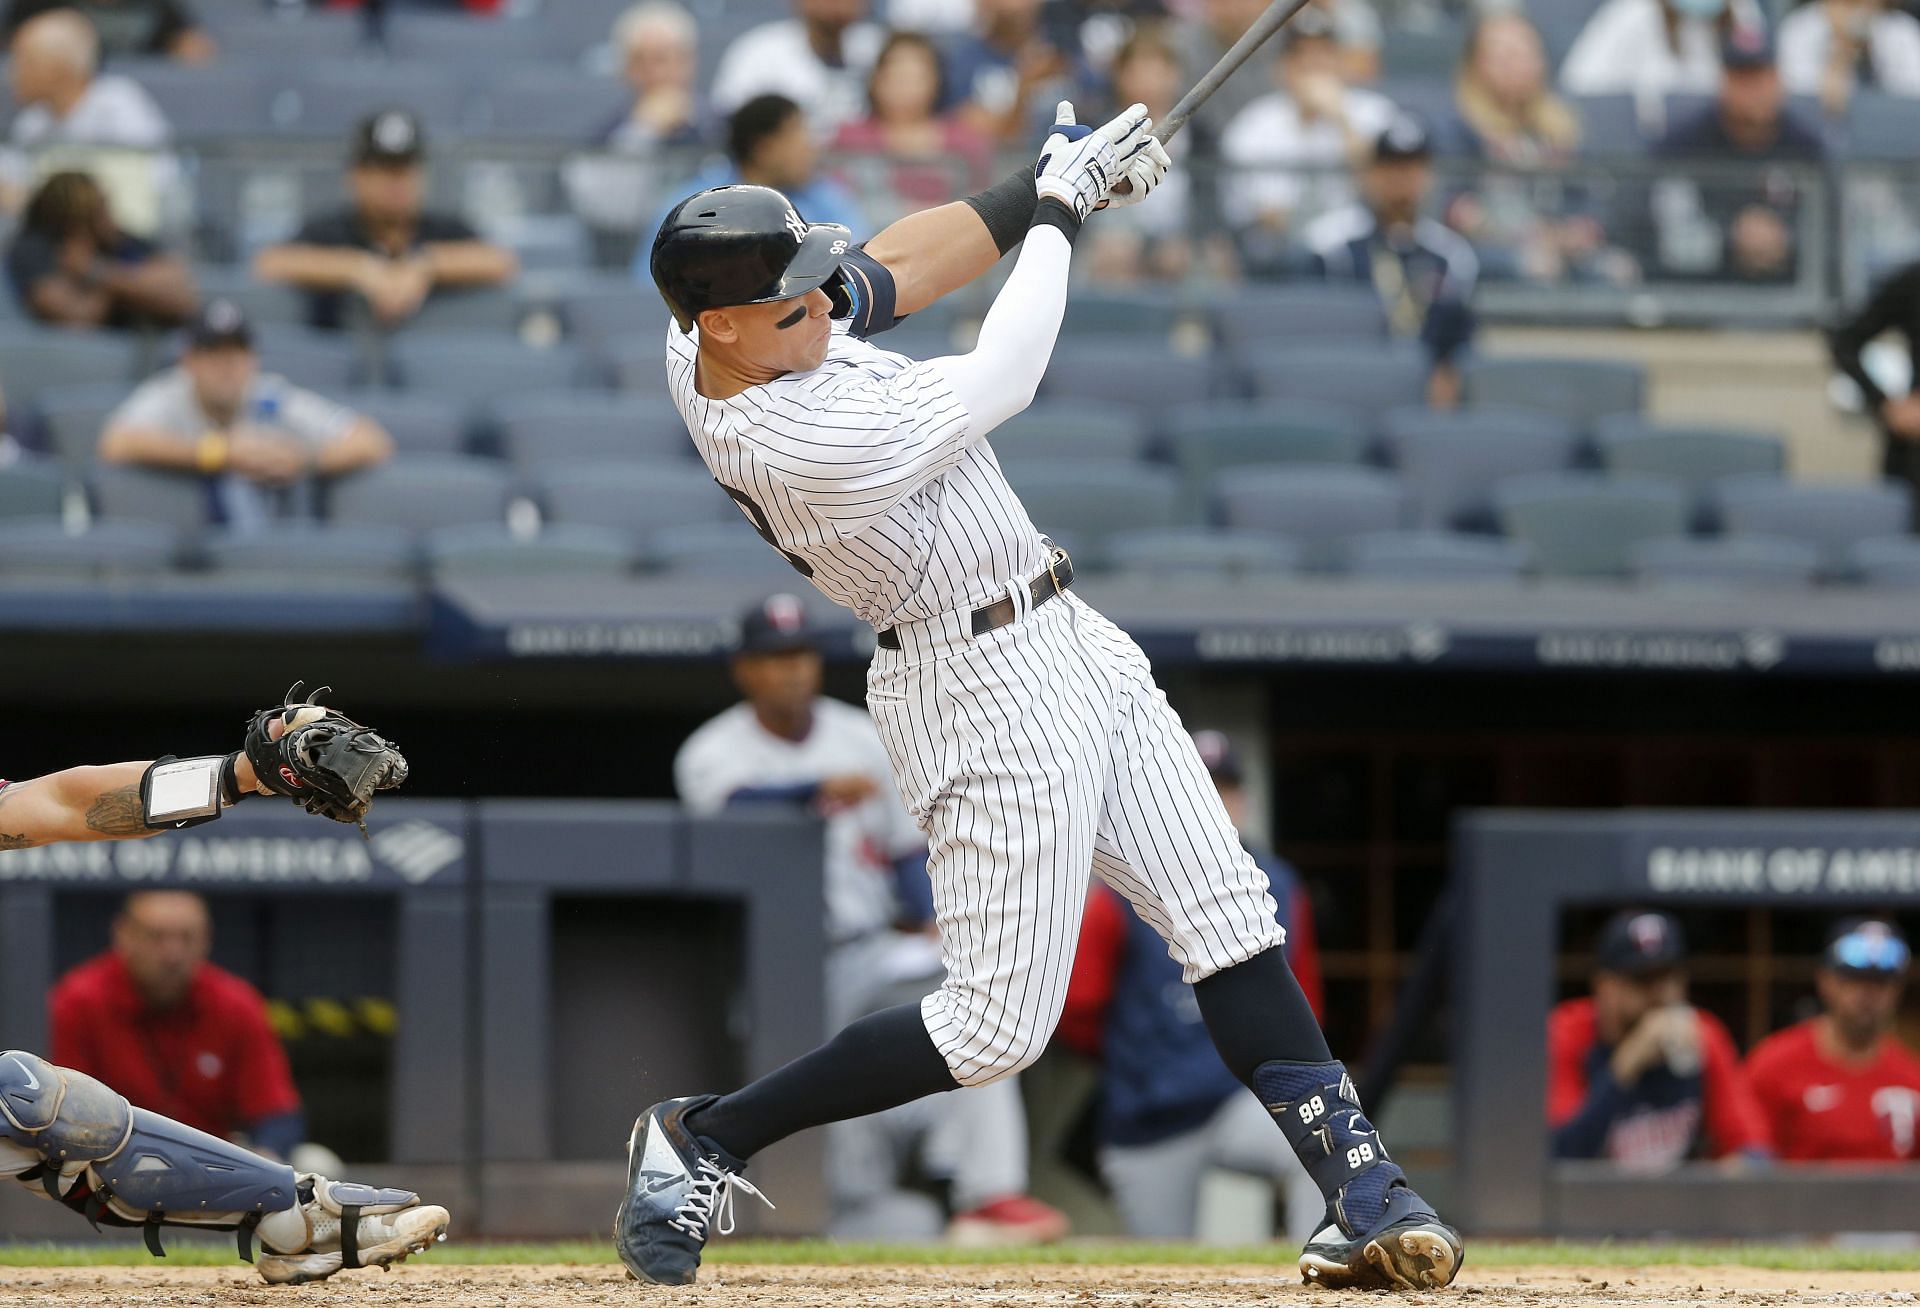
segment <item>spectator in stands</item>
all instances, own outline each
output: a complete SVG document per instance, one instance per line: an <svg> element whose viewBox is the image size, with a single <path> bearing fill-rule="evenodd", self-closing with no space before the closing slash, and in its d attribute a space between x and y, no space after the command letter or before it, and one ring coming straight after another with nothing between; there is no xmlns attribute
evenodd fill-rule
<svg viewBox="0 0 1920 1308"><path fill-rule="evenodd" d="M1062 1041L1103 1063L1098 1115L1099 1167L1129 1233L1141 1239L1192 1239L1200 1182L1211 1168L1243 1172L1287 1185L1287 1229L1303 1241L1324 1222L1325 1201L1283 1140L1276 1140L1270 1113L1225 1067L1209 1039L1191 989L1160 938L1114 890L1097 883L1090 892L1059 1031ZM1285 955L1317 1017L1323 1007L1309 901L1290 866L1250 841L1247 847L1268 877L1286 935ZM1237 828L1245 829L1247 803L1240 761L1222 732L1202 730L1193 739Z"/></svg>
<svg viewBox="0 0 1920 1308"><path fill-rule="evenodd" d="M186 260L118 229L103 191L91 176L80 171L50 174L29 201L5 261L12 294L36 320L62 327L125 328L178 324L194 311L198 295Z"/></svg>
<svg viewBox="0 0 1920 1308"><path fill-rule="evenodd" d="M291 242L263 250L255 260L254 275L263 281L290 284L308 292L310 323L324 329L344 328L354 305L363 304L380 327L398 327L418 313L432 295L447 291L506 285L518 274L513 252L483 239L462 218L426 210L425 144L418 120L398 109L378 112L363 121L353 135L349 205L308 220Z"/></svg>
<svg viewBox="0 0 1920 1308"><path fill-rule="evenodd" d="M1607 0L1593 14L1561 64L1561 85L1573 95L1633 94L1638 100L1643 121L1654 123L1661 121L1664 96L1681 93L1710 94L1719 82L1721 46L1738 27L1764 31L1765 18L1755 0Z"/></svg>
<svg viewBox="0 0 1920 1308"><path fill-rule="evenodd" d="M63 975L50 994L51 1059L108 1083L136 1105L220 1137L236 1140L280 1159L288 1159L305 1135L304 1113L282 1047L269 1025L263 998L249 983L207 961L213 935L206 905L198 895L176 890L150 890L130 894L113 924L111 948Z"/></svg>
<svg viewBox="0 0 1920 1308"><path fill-rule="evenodd" d="M143 383L107 418L98 453L103 462L139 465L206 479L211 518L237 531L257 530L275 515L278 492L308 476L332 477L385 461L392 454L392 439L376 422L270 374L261 374L249 324L238 305L219 298L207 303L192 324L180 362Z"/></svg>
<svg viewBox="0 0 1920 1308"><path fill-rule="evenodd" d="M1840 923L1830 939L1815 979L1820 1014L1763 1040L1748 1058L1747 1070L1781 1158L1790 1161L1909 1161L1920 1159L1920 1059L1892 1034L1912 956L1906 940L1891 922L1855 919Z"/></svg>
<svg viewBox="0 0 1920 1308"><path fill-rule="evenodd" d="M1284 30L1275 67L1278 89L1248 105L1228 126L1221 142L1223 160L1246 173L1224 185L1222 200L1225 216L1236 232L1246 264L1258 276L1290 271L1296 234L1321 215L1349 204L1354 196L1350 172L1365 162L1377 137L1395 117L1395 107L1383 95L1347 85L1335 28L1318 10L1308 8Z"/></svg>
<svg viewBox="0 0 1920 1308"><path fill-rule="evenodd" d="M941 971L924 839L900 803L885 751L867 713L821 694L822 661L817 633L809 630L803 601L789 593L773 595L744 614L731 672L744 700L696 730L675 756L675 783L685 805L698 816L754 805L792 806L824 817L828 1022L834 1029L898 1000L902 987L918 995ZM906 1138L918 1142L930 1168L951 1175L957 1235L1003 1242L1058 1238L1067 1231L1061 1214L1026 1197L1026 1124L1018 1091L1009 1083L933 1096L882 1114L830 1127L828 1169L836 1235L903 1238L937 1233L946 1219L936 1212L931 1228L912 1225L915 1206L897 1185L896 1149Z"/></svg>
<svg viewBox="0 0 1920 1308"><path fill-rule="evenodd" d="M88 18L98 34L102 53L111 59L161 55L193 63L210 61L218 51L208 33L196 26L186 0L11 0L0 26L9 39L29 19L57 9L70 9Z"/></svg>
<svg viewBox="0 0 1920 1308"><path fill-rule="evenodd" d="M1606 1159L1636 1171L1659 1171L1691 1158L1767 1157L1771 1149L1766 1123L1729 1033L1717 1018L1686 1003L1685 944L1678 922L1665 913L1628 910L1607 921L1596 945L1591 998L1565 1000L1551 1012L1548 1030L1548 1119L1555 1158Z"/></svg>
<svg viewBox="0 0 1920 1308"><path fill-rule="evenodd" d="M1402 114L1379 134L1362 177L1363 201L1323 216L1307 230L1314 271L1326 279L1372 286L1381 297L1390 330L1397 336L1420 341L1432 362L1427 397L1434 408L1454 408L1460 400L1460 360L1471 345L1476 326L1471 304L1478 278L1478 261L1470 245L1455 231L1421 214L1432 187L1431 140L1418 119Z"/></svg>
<svg viewBox="0 0 1920 1308"><path fill-rule="evenodd" d="M1060 99L1085 103L1098 83L1081 46L1077 25L1066 15L1047 10L1042 0L976 0L974 29L951 40L947 53L947 84L960 102L961 117L992 142L1010 145L1042 138Z"/></svg>
<svg viewBox="0 0 1920 1308"><path fill-rule="evenodd" d="M722 55L710 92L716 110L730 115L756 97L777 93L799 105L823 142L830 139L841 125L861 115L866 80L885 36L882 29L866 20L867 0L794 0L796 17L762 24L739 35Z"/></svg>
<svg viewBox="0 0 1920 1308"><path fill-rule="evenodd" d="M1898 270L1878 287L1865 308L1833 330L1830 343L1835 363L1859 388L1865 410L1879 428L1883 444L1882 473L1903 481L1914 489L1916 505L1920 505L1920 261ZM1871 342L1890 329L1904 336L1908 347L1910 388L1907 394L1890 397L1865 365L1862 353Z"/></svg>
<svg viewBox="0 0 1920 1308"><path fill-rule="evenodd" d="M801 108L783 95L764 95L749 101L733 114L728 127L728 162L706 170L674 190L647 229L634 257L633 279L650 284L652 279L648 266L652 239L672 207L684 197L715 186L743 183L762 185L780 190L809 222L837 223L849 227L858 238L870 231L853 196L836 181L819 173L820 148Z"/></svg>
<svg viewBox="0 0 1920 1308"><path fill-rule="evenodd" d="M1920 97L1920 18L1883 0L1813 0L1792 11L1779 26L1779 62L1782 81L1792 96L1818 96L1827 115L1844 118L1855 90L1863 86L1906 97Z"/></svg>
<svg viewBox="0 0 1920 1308"><path fill-rule="evenodd" d="M634 154L650 153L655 149L699 145L709 136L709 110L697 85L697 27L690 13L674 0L647 0L626 11L614 26L613 41L622 58L625 78L634 93L634 105L603 132L601 142L607 149Z"/></svg>
<svg viewBox="0 0 1920 1308"><path fill-rule="evenodd" d="M938 205L984 186L992 152L985 137L959 116L939 112L944 99L940 54L929 38L914 32L895 32L888 39L877 58L868 83L869 115L842 126L834 142L835 150L852 155L879 155L887 161L888 188L904 213Z"/></svg>
<svg viewBox="0 0 1920 1308"><path fill-rule="evenodd" d="M1788 280L1795 274L1802 187L1788 170L1770 165L1822 163L1826 150L1818 128L1803 122L1787 103L1768 36L1758 28L1735 28L1722 51L1723 70L1716 104L1673 126L1655 151L1664 160L1747 164L1749 180L1717 179L1697 183L1683 176L1669 179L1656 188L1655 224L1663 261L1671 271L1753 280ZM1695 262L1689 243L1704 245L1705 259Z"/></svg>

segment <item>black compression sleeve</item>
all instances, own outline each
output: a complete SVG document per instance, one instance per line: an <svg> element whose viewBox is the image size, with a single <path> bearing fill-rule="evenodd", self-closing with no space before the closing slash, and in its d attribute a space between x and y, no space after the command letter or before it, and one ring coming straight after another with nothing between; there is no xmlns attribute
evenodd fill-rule
<svg viewBox="0 0 1920 1308"><path fill-rule="evenodd" d="M991 188L965 198L964 202L980 216L1000 253L1004 255L1023 240L1034 218L1036 202L1035 182L1031 170L1022 168Z"/></svg>

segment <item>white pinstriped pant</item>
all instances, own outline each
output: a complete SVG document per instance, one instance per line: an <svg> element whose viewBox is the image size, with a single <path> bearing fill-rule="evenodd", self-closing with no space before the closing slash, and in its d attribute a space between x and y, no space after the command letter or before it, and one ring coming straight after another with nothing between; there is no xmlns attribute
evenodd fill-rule
<svg viewBox="0 0 1920 1308"><path fill-rule="evenodd" d="M890 756L901 797L929 839L931 875L947 979L921 1006L929 1032L961 1085L981 1085L1026 1067L1042 1053L1061 1015L1091 872L1096 871L1160 933L1191 983L1283 942L1267 880L1241 845L1202 763L1132 638L1069 592L1031 612L1024 585L1014 584L1020 619L975 639L964 611L898 627L902 649L877 651L868 676L868 704Z"/></svg>

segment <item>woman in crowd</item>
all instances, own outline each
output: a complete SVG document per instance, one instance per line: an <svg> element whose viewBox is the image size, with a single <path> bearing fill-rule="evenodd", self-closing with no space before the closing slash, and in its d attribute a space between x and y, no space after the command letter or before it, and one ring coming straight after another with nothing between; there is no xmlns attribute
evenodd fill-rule
<svg viewBox="0 0 1920 1308"><path fill-rule="evenodd" d="M879 52L867 83L869 114L842 126L832 146L846 155L871 157L882 163L874 186L861 189L887 192L889 212L906 213L944 203L985 183L992 153L985 137L957 117L938 112L943 99L942 65L937 49L927 37L915 32L893 32Z"/></svg>
<svg viewBox="0 0 1920 1308"><path fill-rule="evenodd" d="M1845 117L1854 91L1865 86L1898 96L1920 97L1920 18L1884 0L1813 0L1790 13L1780 24L1777 54L1780 77L1791 95L1818 96L1827 115L1836 118Z"/></svg>
<svg viewBox="0 0 1920 1308"><path fill-rule="evenodd" d="M1644 122L1653 128L1661 125L1664 96L1676 94L1712 95L1720 80L1720 46L1735 26L1763 28L1766 20L1756 0L1607 0L1593 14L1567 54L1561 68L1561 87L1573 95L1634 94Z"/></svg>
<svg viewBox="0 0 1920 1308"><path fill-rule="evenodd" d="M12 290L23 307L38 321L71 328L123 328L151 325L172 326L186 319L197 305L197 293L187 262L117 228L101 186L87 173L70 171L50 174L30 199L5 263Z"/></svg>

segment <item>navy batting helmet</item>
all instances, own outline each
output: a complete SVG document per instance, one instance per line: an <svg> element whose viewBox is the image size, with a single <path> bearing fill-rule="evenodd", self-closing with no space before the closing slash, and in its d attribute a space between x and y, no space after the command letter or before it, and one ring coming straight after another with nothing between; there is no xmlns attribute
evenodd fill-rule
<svg viewBox="0 0 1920 1308"><path fill-rule="evenodd" d="M653 242L649 264L654 281L682 330L690 331L699 312L709 309L792 299L820 287L834 300L833 317L845 317L853 307L840 265L851 244L851 231L836 224L807 224L784 194L770 188L752 185L730 185L702 191L681 202L667 216Z"/></svg>

